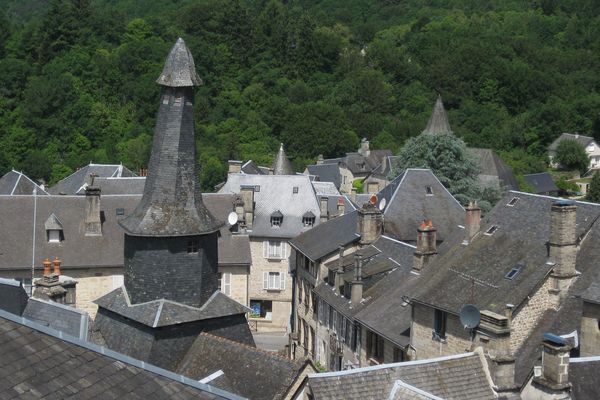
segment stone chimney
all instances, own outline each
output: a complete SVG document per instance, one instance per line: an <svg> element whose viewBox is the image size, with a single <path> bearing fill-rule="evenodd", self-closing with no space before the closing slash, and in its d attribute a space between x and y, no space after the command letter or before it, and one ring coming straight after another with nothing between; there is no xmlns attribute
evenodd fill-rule
<svg viewBox="0 0 600 400"><path fill-rule="evenodd" d="M466 209L465 235L465 242L469 244L472 239L478 232L480 228L481 210L476 202L470 202Z"/></svg>
<svg viewBox="0 0 600 400"><path fill-rule="evenodd" d="M318 165L322 165L324 163L324 159L323 154L319 154L317 158L316 163Z"/></svg>
<svg viewBox="0 0 600 400"><path fill-rule="evenodd" d="M338 200L337 205L337 207L338 215L342 216L345 212L345 203L344 199L340 197Z"/></svg>
<svg viewBox="0 0 600 400"><path fill-rule="evenodd" d="M376 196L372 196L371 200L363 205L358 211L357 233L361 236L359 244L363 245L367 245L376 241L381 235L383 228L383 213L375 206L376 200L377 202Z"/></svg>
<svg viewBox="0 0 600 400"><path fill-rule="evenodd" d="M320 222L324 222L328 220L329 219L328 206L328 197L321 197L320 200Z"/></svg>
<svg viewBox="0 0 600 400"><path fill-rule="evenodd" d="M237 215L238 219L238 223L242 226L246 225L245 224L245 216L244 205L244 201L241 195L239 195L235 197L233 204L233 210Z"/></svg>
<svg viewBox="0 0 600 400"><path fill-rule="evenodd" d="M352 187L351 190L350 194L350 198L352 202L356 202L357 190L356 188Z"/></svg>
<svg viewBox="0 0 600 400"><path fill-rule="evenodd" d="M564 296L573 279L577 275L576 268L577 245L576 222L576 211L577 207L574 201L568 200L558 200L551 205L551 219L549 249L549 262L554 263L554 267L551 276L554 280L552 294L557 295L554 302L558 305Z"/></svg>
<svg viewBox="0 0 600 400"><path fill-rule="evenodd" d="M228 160L228 173L241 173L242 161L232 160Z"/></svg>
<svg viewBox="0 0 600 400"><path fill-rule="evenodd" d="M437 253L436 232L431 220L424 220L417 230L417 244L413 259L413 270L419 272L434 258Z"/></svg>
<svg viewBox="0 0 600 400"><path fill-rule="evenodd" d="M33 297L45 300L50 300L58 303L75 306L76 292L76 286L77 282L71 278L66 276L61 276L61 260L56 257L52 263L48 258L43 261L44 271L44 275L42 278L35 280L35 289L33 293ZM54 265L54 271L51 271L52 264Z"/></svg>
<svg viewBox="0 0 600 400"><path fill-rule="evenodd" d="M86 203L85 214L85 236L102 236L102 225L100 205L101 188L93 186L93 176L92 178L92 184L87 186L85 189L85 199Z"/></svg>
<svg viewBox="0 0 600 400"><path fill-rule="evenodd" d="M361 141L360 148L358 152L360 154L365 157L368 157L370 154L369 141L365 138L364 137Z"/></svg>
<svg viewBox="0 0 600 400"><path fill-rule="evenodd" d="M362 299L363 290L362 273L362 261L360 253L355 253L355 259L354 278L351 284L351 305L355 306L359 304Z"/></svg>
<svg viewBox="0 0 600 400"><path fill-rule="evenodd" d="M247 228L252 230L254 211L254 198L255 186L242 186L240 192L243 205L244 218L243 219Z"/></svg>
<svg viewBox="0 0 600 400"><path fill-rule="evenodd" d="M344 251L344 247L340 244L338 251L339 249L338 267L335 273L334 282L334 286L336 291L339 290L340 286L344 285L343 277L344 269L343 255Z"/></svg>
<svg viewBox="0 0 600 400"><path fill-rule="evenodd" d="M541 375L533 377L534 386L546 394L556 396L563 395L567 395L570 391L571 386L568 375L569 367L570 351L573 346L565 339L557 335L546 333L544 337L542 353L542 362ZM569 398L567 397L559 397L562 398Z"/></svg>

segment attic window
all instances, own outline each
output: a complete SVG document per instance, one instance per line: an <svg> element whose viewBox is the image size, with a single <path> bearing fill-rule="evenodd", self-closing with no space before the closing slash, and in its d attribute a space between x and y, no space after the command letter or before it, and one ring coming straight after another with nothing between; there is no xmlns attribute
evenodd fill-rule
<svg viewBox="0 0 600 400"><path fill-rule="evenodd" d="M271 225L271 227L274 227L279 228L281 225L283 220L283 216L281 212L278 210L272 214L270 219Z"/></svg>
<svg viewBox="0 0 600 400"><path fill-rule="evenodd" d="M62 234L62 230L48 230L47 233L47 237L48 243L59 243L64 239Z"/></svg>
<svg viewBox="0 0 600 400"><path fill-rule="evenodd" d="M296 194L298 193L298 187L293 187L293 193Z"/></svg>
<svg viewBox="0 0 600 400"><path fill-rule="evenodd" d="M365 163L357 163L357 165L361 170L365 170Z"/></svg>
<svg viewBox="0 0 600 400"><path fill-rule="evenodd" d="M124 215L125 211L124 208L116 208L116 214L117 216L121 216Z"/></svg>
<svg viewBox="0 0 600 400"><path fill-rule="evenodd" d="M509 280L513 280L521 271L523 267L523 265L516 265L505 275L505 279Z"/></svg>
<svg viewBox="0 0 600 400"><path fill-rule="evenodd" d="M429 196L433 196L433 191L431 186L426 186L426 195Z"/></svg>
<svg viewBox="0 0 600 400"><path fill-rule="evenodd" d="M314 225L315 219L316 218L314 214L310 211L309 211L305 213L302 218L302 222L304 227L311 227Z"/></svg>
<svg viewBox="0 0 600 400"><path fill-rule="evenodd" d="M493 225L484 233L487 235L492 235L497 231L498 227L497 225Z"/></svg>
<svg viewBox="0 0 600 400"><path fill-rule="evenodd" d="M48 243L59 243L64 240L63 228L61 222L53 212L48 218L45 223L45 227L47 238Z"/></svg>
<svg viewBox="0 0 600 400"><path fill-rule="evenodd" d="M254 189L255 192L260 192L260 185L256 185Z"/></svg>
<svg viewBox="0 0 600 400"><path fill-rule="evenodd" d="M507 207L508 206L512 207L513 206L518 202L519 198L518 197L514 197L507 203Z"/></svg>

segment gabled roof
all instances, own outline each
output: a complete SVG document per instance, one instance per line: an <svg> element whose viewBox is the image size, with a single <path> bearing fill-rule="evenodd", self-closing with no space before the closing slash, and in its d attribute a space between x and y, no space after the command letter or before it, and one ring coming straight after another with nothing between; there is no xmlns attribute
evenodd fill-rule
<svg viewBox="0 0 600 400"><path fill-rule="evenodd" d="M273 163L273 167L272 167L274 175L293 175L294 171L293 167L286 154L284 150L283 143L281 143L277 154Z"/></svg>
<svg viewBox="0 0 600 400"><path fill-rule="evenodd" d="M325 400L344 399L351 400L374 399L389 399L399 380L423 392L446 399L495 399L496 395L488 378L487 364L480 350L475 352L424 360L387 364L336 372L309 375L308 384L315 400Z"/></svg>
<svg viewBox="0 0 600 400"><path fill-rule="evenodd" d="M311 182L315 191L316 195L321 196L329 196L334 195L339 196L341 195L338 189L333 182L324 182L312 180Z"/></svg>
<svg viewBox="0 0 600 400"><path fill-rule="evenodd" d="M167 398L190 399L240 399L240 397L219 389L134 359L102 347L83 341L37 323L0 311L0 342L2 342L2 357L0 357L0 393L2 397L63 398L77 397L86 399L103 397L120 398Z"/></svg>
<svg viewBox="0 0 600 400"><path fill-rule="evenodd" d="M306 363L291 360L270 352L206 333L201 333L196 339L184 358L175 369L178 373L198 380L206 377L217 371L223 371L225 379L219 379L210 383L217 387L234 392L251 399L260 400L281 400L288 390L297 380L302 370L308 366ZM309 367L311 373L316 371L314 367Z"/></svg>
<svg viewBox="0 0 600 400"><path fill-rule="evenodd" d="M316 216L320 216L319 205L311 183L309 177L305 175L263 175L229 174L226 184L220 189L219 193L228 194L240 193L242 187L255 186L254 196L255 208L253 225L249 236L256 237L291 238L310 228L302 226L302 215L308 211L312 211ZM278 209L284 217L283 223L278 227L271 227L270 216ZM319 224L318 218L314 225Z"/></svg>
<svg viewBox="0 0 600 400"><path fill-rule="evenodd" d="M64 228L63 227L61 223L54 213L51 213L49 217L45 220L44 226L46 230L61 230Z"/></svg>
<svg viewBox="0 0 600 400"><path fill-rule="evenodd" d="M85 188L85 185L92 183L90 175L95 175L94 185L98 178L108 178L135 177L134 173L122 165L118 164L95 164L91 163L78 170L60 181L48 189L49 194L75 195Z"/></svg>
<svg viewBox="0 0 600 400"><path fill-rule="evenodd" d="M14 170L12 170L1 177L0 178L0 195L32 195L34 190L37 189L36 195L47 195L48 193L28 177L22 173Z"/></svg>
<svg viewBox="0 0 600 400"><path fill-rule="evenodd" d="M556 192L559 190L553 180L551 175L547 172L538 173L525 175L523 177L526 183L534 189L534 193L539 194L549 193Z"/></svg>
<svg viewBox="0 0 600 400"><path fill-rule="evenodd" d="M146 180L146 177L139 177L99 177L94 179L94 186L100 189L102 195L139 195L143 194ZM84 185L74 194L85 195L86 184Z"/></svg>
<svg viewBox="0 0 600 400"><path fill-rule="evenodd" d="M323 163L325 164L309 165L307 167L308 173L316 177L318 181L323 182L330 182L334 184L336 188L340 189L341 183L341 174L337 163Z"/></svg>
<svg viewBox="0 0 600 400"><path fill-rule="evenodd" d="M269 173L269 168L259 166L251 160L249 160L241 166L241 171L246 174L268 175Z"/></svg>
<svg viewBox="0 0 600 400"><path fill-rule="evenodd" d="M441 95L439 93L431 115L426 127L421 133L431 135L452 134L452 130L449 123L447 114L442 101Z"/></svg>
<svg viewBox="0 0 600 400"><path fill-rule="evenodd" d="M511 168L491 149L475 148L468 148L468 150L476 159L480 168L479 179L488 184L491 178L497 177L499 186L504 189L515 190L519 189L518 183Z"/></svg>
<svg viewBox="0 0 600 400"><path fill-rule="evenodd" d="M573 140L577 142L585 148L593 141L594 141L593 137L588 136L580 135L576 133L572 134L573 133L562 133L557 139L552 142L548 149L551 155L555 154L557 148L559 143L563 140Z"/></svg>
<svg viewBox="0 0 600 400"><path fill-rule="evenodd" d="M460 204L444 187L429 169L407 169L387 186L377 194L378 199L377 206L384 212L384 231L390 236L402 241L416 242L416 229L423 220L432 220L437 230L437 241L444 241L453 229L464 223L465 213L464 209ZM428 194L427 187L431 188L432 195Z"/></svg>

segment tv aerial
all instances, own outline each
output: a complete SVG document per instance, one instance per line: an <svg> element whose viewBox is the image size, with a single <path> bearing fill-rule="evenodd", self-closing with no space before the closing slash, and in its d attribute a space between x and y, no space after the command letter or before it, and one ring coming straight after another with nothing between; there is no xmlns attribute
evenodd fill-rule
<svg viewBox="0 0 600 400"><path fill-rule="evenodd" d="M460 320L462 325L467 329L472 330L478 326L480 322L481 316L479 309L475 306L471 304L466 304L461 308L460 313Z"/></svg>

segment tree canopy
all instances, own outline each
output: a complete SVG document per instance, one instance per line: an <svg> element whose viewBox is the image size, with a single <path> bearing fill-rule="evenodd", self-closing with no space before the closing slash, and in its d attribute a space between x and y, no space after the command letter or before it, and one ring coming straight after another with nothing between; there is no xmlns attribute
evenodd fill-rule
<svg viewBox="0 0 600 400"><path fill-rule="evenodd" d="M596 171L593 176L586 194L586 200L596 203L600 203L600 172Z"/></svg>
<svg viewBox="0 0 600 400"><path fill-rule="evenodd" d="M575 140L563 140L558 143L556 150L555 161L565 168L577 170L583 175L588 170L589 164L589 159L584 147Z"/></svg>

